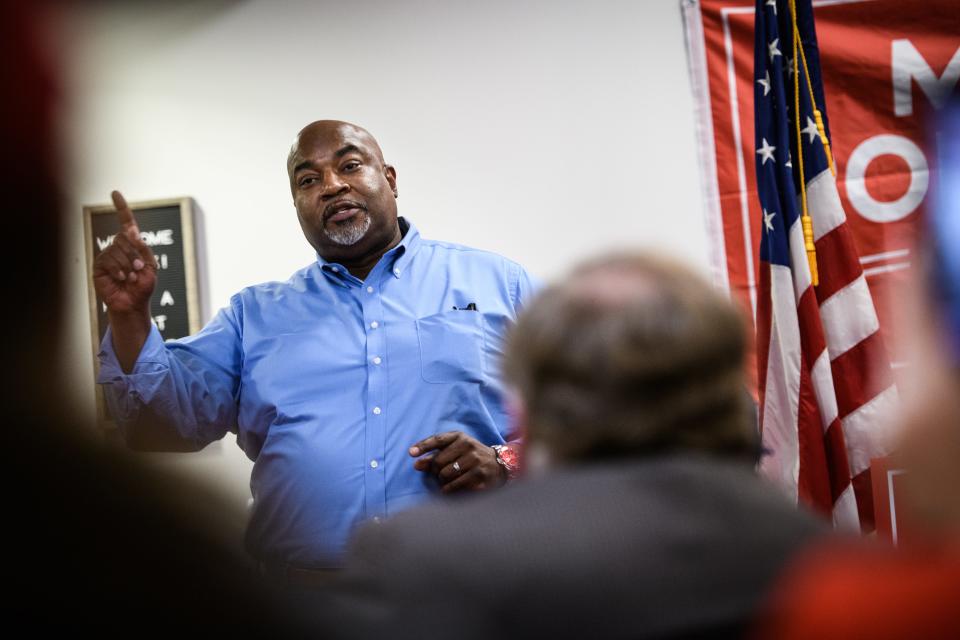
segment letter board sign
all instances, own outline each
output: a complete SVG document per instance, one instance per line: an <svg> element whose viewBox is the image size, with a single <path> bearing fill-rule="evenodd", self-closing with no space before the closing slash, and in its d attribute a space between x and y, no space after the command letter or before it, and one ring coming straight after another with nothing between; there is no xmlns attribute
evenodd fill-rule
<svg viewBox="0 0 960 640"><path fill-rule="evenodd" d="M152 250L158 262L157 283L151 301L151 316L164 340L179 338L197 332L201 326L200 295L197 270L196 233L194 216L195 206L193 198L185 198L129 203L140 229L142 239ZM93 285L93 263L99 253L111 244L120 227L115 208L111 205L83 207L85 233L87 278L91 318L91 330L95 371L99 372L99 363L96 356L108 325L106 306L99 298ZM97 392L98 416L102 421L110 421L99 387Z"/></svg>

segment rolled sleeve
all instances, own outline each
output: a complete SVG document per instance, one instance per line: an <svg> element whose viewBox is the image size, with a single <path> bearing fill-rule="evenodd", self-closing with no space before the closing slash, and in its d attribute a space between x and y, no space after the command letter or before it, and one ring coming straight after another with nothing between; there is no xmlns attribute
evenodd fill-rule
<svg viewBox="0 0 960 640"><path fill-rule="evenodd" d="M157 328L153 326L130 373L124 373L114 350L111 329L107 330L99 351L100 369L97 382L102 385L109 410L125 437L130 438L130 429L141 429L145 410L150 414L149 424L163 423L171 435L201 447L224 436L228 431L236 429L239 367L242 360L238 327L234 309L223 309L199 334L165 343Z"/></svg>
<svg viewBox="0 0 960 640"><path fill-rule="evenodd" d="M130 374L124 373L113 346L111 327L108 327L98 354L101 369L96 381L103 386L106 400L112 415L120 422L130 422L137 418L141 403L148 403L152 401L169 370L164 342L156 326L152 327Z"/></svg>

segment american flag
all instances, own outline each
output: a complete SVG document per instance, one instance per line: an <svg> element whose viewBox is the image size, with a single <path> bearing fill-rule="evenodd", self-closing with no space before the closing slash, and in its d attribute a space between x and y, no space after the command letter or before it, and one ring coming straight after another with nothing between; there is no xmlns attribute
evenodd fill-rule
<svg viewBox="0 0 960 640"><path fill-rule="evenodd" d="M810 85L822 118L824 134L829 139L811 0L796 0L797 24L808 74L801 56L794 71L793 28L790 0L757 0L755 23L755 114L757 187L763 214L757 328L761 429L765 454L760 463L761 473L781 485L793 497L832 518L836 528L871 530L874 524L869 469L871 459L890 453L887 422L898 401L874 305L842 207L810 93ZM804 241L800 185L803 181L813 229L820 283L814 287ZM798 150L797 117L801 126Z"/></svg>

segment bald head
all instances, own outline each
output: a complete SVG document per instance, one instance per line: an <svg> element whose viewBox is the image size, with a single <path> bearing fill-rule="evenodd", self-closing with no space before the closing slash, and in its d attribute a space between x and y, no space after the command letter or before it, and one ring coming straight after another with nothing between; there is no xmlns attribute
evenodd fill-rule
<svg viewBox="0 0 960 640"><path fill-rule="evenodd" d="M742 370L746 334L737 309L695 273L672 261L646 255L621 255L580 265L566 280L545 290L519 318L507 349L506 374L524 402L528 440L546 447L554 458L571 459L644 453L666 449L697 450L710 453L752 454L756 443L751 431Z"/></svg>
<svg viewBox="0 0 960 640"><path fill-rule="evenodd" d="M336 120L318 120L307 125L298 133L294 142L291 146L287 160L288 173L291 177L300 157L300 148L310 146L321 140L329 139L337 136L351 138L363 141L380 163L384 164L383 153L376 139L365 129L357 125L348 122Z"/></svg>

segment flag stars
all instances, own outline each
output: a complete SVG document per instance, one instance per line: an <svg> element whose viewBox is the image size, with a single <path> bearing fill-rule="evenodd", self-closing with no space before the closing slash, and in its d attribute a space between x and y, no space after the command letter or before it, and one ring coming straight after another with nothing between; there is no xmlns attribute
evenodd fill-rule
<svg viewBox="0 0 960 640"><path fill-rule="evenodd" d="M778 47L779 41L778 37L768 44L768 51L771 62L773 61L776 56L782 56L782 54Z"/></svg>
<svg viewBox="0 0 960 640"><path fill-rule="evenodd" d="M767 160L771 160L775 163L776 161L773 154L777 147L769 145L769 144L764 137L762 140L762 146L755 152L760 155L761 155L762 159L761 165L765 164Z"/></svg>
<svg viewBox="0 0 960 640"><path fill-rule="evenodd" d="M768 212L763 208L763 222L767 232L773 231L774 229L773 220L777 212Z"/></svg>
<svg viewBox="0 0 960 640"><path fill-rule="evenodd" d="M768 95L771 89L770 80L769 70L767 70L764 79L759 79L755 81L763 87L763 95L766 96Z"/></svg>
<svg viewBox="0 0 960 640"><path fill-rule="evenodd" d="M807 115L807 125L803 130L802 128L802 133L806 133L809 137L808 143L812 143L816 139L819 137L819 130L815 122Z"/></svg>
<svg viewBox="0 0 960 640"><path fill-rule="evenodd" d="M777 9L776 0L767 0L766 5L772 7L774 15L776 16L777 14Z"/></svg>
<svg viewBox="0 0 960 640"><path fill-rule="evenodd" d="M789 150L788 153L788 159L786 163L785 164L786 167L788 167L792 169L792 154Z"/></svg>
<svg viewBox="0 0 960 640"><path fill-rule="evenodd" d="M786 57L786 69L788 77L792 77L794 72L793 63L793 57Z"/></svg>

